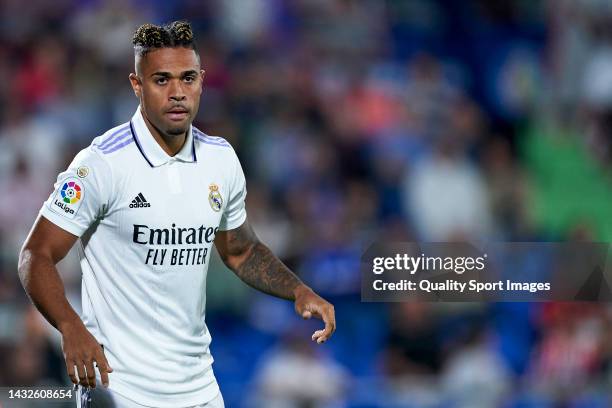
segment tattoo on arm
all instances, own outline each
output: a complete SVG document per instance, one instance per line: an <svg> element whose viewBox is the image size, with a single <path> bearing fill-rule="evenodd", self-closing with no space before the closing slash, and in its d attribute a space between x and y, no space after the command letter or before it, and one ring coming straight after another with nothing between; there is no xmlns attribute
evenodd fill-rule
<svg viewBox="0 0 612 408"><path fill-rule="evenodd" d="M302 283L300 279L272 253L270 249L259 241L249 224L245 222L243 226L227 232L227 236L218 248L223 260L227 262L228 258L233 256L237 260L228 265L241 280L254 288L271 295L290 300L294 299L293 290Z"/></svg>

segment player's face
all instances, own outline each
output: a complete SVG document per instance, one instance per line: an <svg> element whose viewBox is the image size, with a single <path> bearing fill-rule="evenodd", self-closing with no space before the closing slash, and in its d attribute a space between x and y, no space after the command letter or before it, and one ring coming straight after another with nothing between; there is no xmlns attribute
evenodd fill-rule
<svg viewBox="0 0 612 408"><path fill-rule="evenodd" d="M204 72L200 67L199 59L194 50L180 47L174 48L162 48L151 51L136 62L137 74L130 74L130 80L136 94L140 101L144 116L159 132L168 135L180 135L185 133L198 112L200 96L202 92L202 88Z"/></svg>

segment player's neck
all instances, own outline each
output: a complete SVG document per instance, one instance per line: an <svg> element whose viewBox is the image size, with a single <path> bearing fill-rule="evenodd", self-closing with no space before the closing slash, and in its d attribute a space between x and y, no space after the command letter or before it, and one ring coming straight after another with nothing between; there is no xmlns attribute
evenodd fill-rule
<svg viewBox="0 0 612 408"><path fill-rule="evenodd" d="M156 130L151 131L154 138L163 150L170 156L174 156L180 151L184 144L186 139L186 133L179 135L174 135L168 136Z"/></svg>
<svg viewBox="0 0 612 408"><path fill-rule="evenodd" d="M162 132L153 125L143 113L143 117L146 125L153 137L163 150L170 156L174 156L180 151L184 144L186 140L186 132L182 134L178 135L167 135Z"/></svg>

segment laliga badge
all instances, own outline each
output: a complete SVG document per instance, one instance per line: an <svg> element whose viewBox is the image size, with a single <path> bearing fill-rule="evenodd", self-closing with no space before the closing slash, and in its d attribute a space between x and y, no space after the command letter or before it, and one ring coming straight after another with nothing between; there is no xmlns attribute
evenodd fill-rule
<svg viewBox="0 0 612 408"><path fill-rule="evenodd" d="M84 192L82 187L79 183L78 179L74 178L69 178L59 187L52 202L49 203L50 209L59 214L71 219L74 218L83 201L82 200Z"/></svg>
<svg viewBox="0 0 612 408"><path fill-rule="evenodd" d="M219 191L219 187L215 184L213 183L209 185L210 192L208 197L209 203L211 207L214 211L219 212L221 209L223 204L223 200L221 195Z"/></svg>

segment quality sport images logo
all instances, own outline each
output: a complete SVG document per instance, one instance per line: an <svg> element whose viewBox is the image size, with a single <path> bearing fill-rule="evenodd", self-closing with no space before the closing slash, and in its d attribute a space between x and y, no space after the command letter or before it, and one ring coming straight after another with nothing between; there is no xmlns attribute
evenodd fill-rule
<svg viewBox="0 0 612 408"><path fill-rule="evenodd" d="M75 180L68 180L63 185L56 195L53 204L63 212L65 216L73 217L78 209L82 201L83 189L79 183Z"/></svg>

